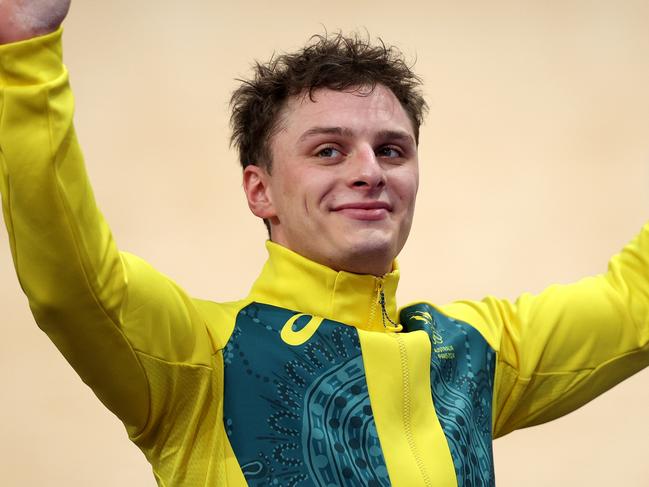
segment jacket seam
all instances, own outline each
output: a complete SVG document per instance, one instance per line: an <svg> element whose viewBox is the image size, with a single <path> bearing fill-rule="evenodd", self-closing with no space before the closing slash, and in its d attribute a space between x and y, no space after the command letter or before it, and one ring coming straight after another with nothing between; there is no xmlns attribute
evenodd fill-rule
<svg viewBox="0 0 649 487"><path fill-rule="evenodd" d="M188 362L176 361L168 360L151 354L144 351L133 348L134 352L138 355L141 355L146 357L163 363L167 365L181 367L187 367L191 368L204 369L210 371L214 371L214 368L208 365L202 364L196 364ZM213 357L217 355L220 351L220 350L211 355Z"/></svg>
<svg viewBox="0 0 649 487"><path fill-rule="evenodd" d="M416 464L426 486L432 487L432 484L425 469L424 465L414 440L414 436L412 428L411 417L412 412L411 408L409 367L408 363L407 350L403 338L399 335L393 335L397 341L399 352L402 374L402 382L403 402L404 404L402 416L406 439L411 452L415 459Z"/></svg>

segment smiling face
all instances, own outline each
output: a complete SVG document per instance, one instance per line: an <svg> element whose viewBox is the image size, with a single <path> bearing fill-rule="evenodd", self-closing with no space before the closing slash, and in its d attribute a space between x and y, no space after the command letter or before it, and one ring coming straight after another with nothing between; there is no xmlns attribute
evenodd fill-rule
<svg viewBox="0 0 649 487"><path fill-rule="evenodd" d="M270 221L272 240L310 259L335 269L358 273L380 275L390 271L392 262L404 245L411 226L418 183L418 166L417 149L412 122L393 93L383 85L377 85L371 93L354 91L316 90L312 100L308 95L291 98L281 114L277 131L271 140L272 174L257 166L248 166L244 171L244 187L253 214Z"/></svg>

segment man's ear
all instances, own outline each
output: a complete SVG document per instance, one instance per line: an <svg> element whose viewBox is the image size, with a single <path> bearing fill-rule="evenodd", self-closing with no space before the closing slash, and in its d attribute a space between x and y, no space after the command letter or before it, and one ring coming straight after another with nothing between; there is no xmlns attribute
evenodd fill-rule
<svg viewBox="0 0 649 487"><path fill-rule="evenodd" d="M266 170L258 166L253 165L249 165L244 168L243 175L243 187L250 210L256 216L263 219L270 219L276 216L272 200L272 196L269 183L270 181L270 176Z"/></svg>

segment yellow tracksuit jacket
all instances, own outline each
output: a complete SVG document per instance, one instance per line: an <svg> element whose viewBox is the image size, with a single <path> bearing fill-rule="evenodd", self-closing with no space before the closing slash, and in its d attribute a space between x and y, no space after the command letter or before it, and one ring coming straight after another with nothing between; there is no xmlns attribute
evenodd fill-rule
<svg viewBox="0 0 649 487"><path fill-rule="evenodd" d="M93 198L72 123L74 102L62 61L59 33L0 47L0 185L4 217L17 273L37 322L98 397L125 424L129 437L146 454L160 486L485 486L494 485L491 439L522 427L548 421L576 408L649 363L649 227L611 260L608 272L570 285L553 286L538 295L522 295L515 303L489 298L479 302L462 301L439 307L422 301L397 311L395 295L399 273L397 269L381 278L334 271L269 242L269 259L247 298L238 302L218 303L191 298L180 287L135 256L119 252Z"/></svg>

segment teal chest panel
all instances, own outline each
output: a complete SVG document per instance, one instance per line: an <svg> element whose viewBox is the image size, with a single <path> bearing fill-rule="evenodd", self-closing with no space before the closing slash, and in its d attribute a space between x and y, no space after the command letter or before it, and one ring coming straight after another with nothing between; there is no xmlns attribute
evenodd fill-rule
<svg viewBox="0 0 649 487"><path fill-rule="evenodd" d="M400 319L406 331L425 330L431 341L431 384L434 407L448 442L456 471L458 487L495 487L492 446L492 402L495 368L495 352L481 335L471 326L443 315L426 303L402 309Z"/></svg>
<svg viewBox="0 0 649 487"><path fill-rule="evenodd" d="M370 404L358 335L355 328L324 319L310 339L301 345L289 346L280 337L281 329L297 313L281 308L254 303L239 312L233 333L224 351L224 425L235 455L250 486L283 486L287 487L330 486L381 487L390 484ZM293 323L294 331L306 326L311 317L304 316Z"/></svg>

